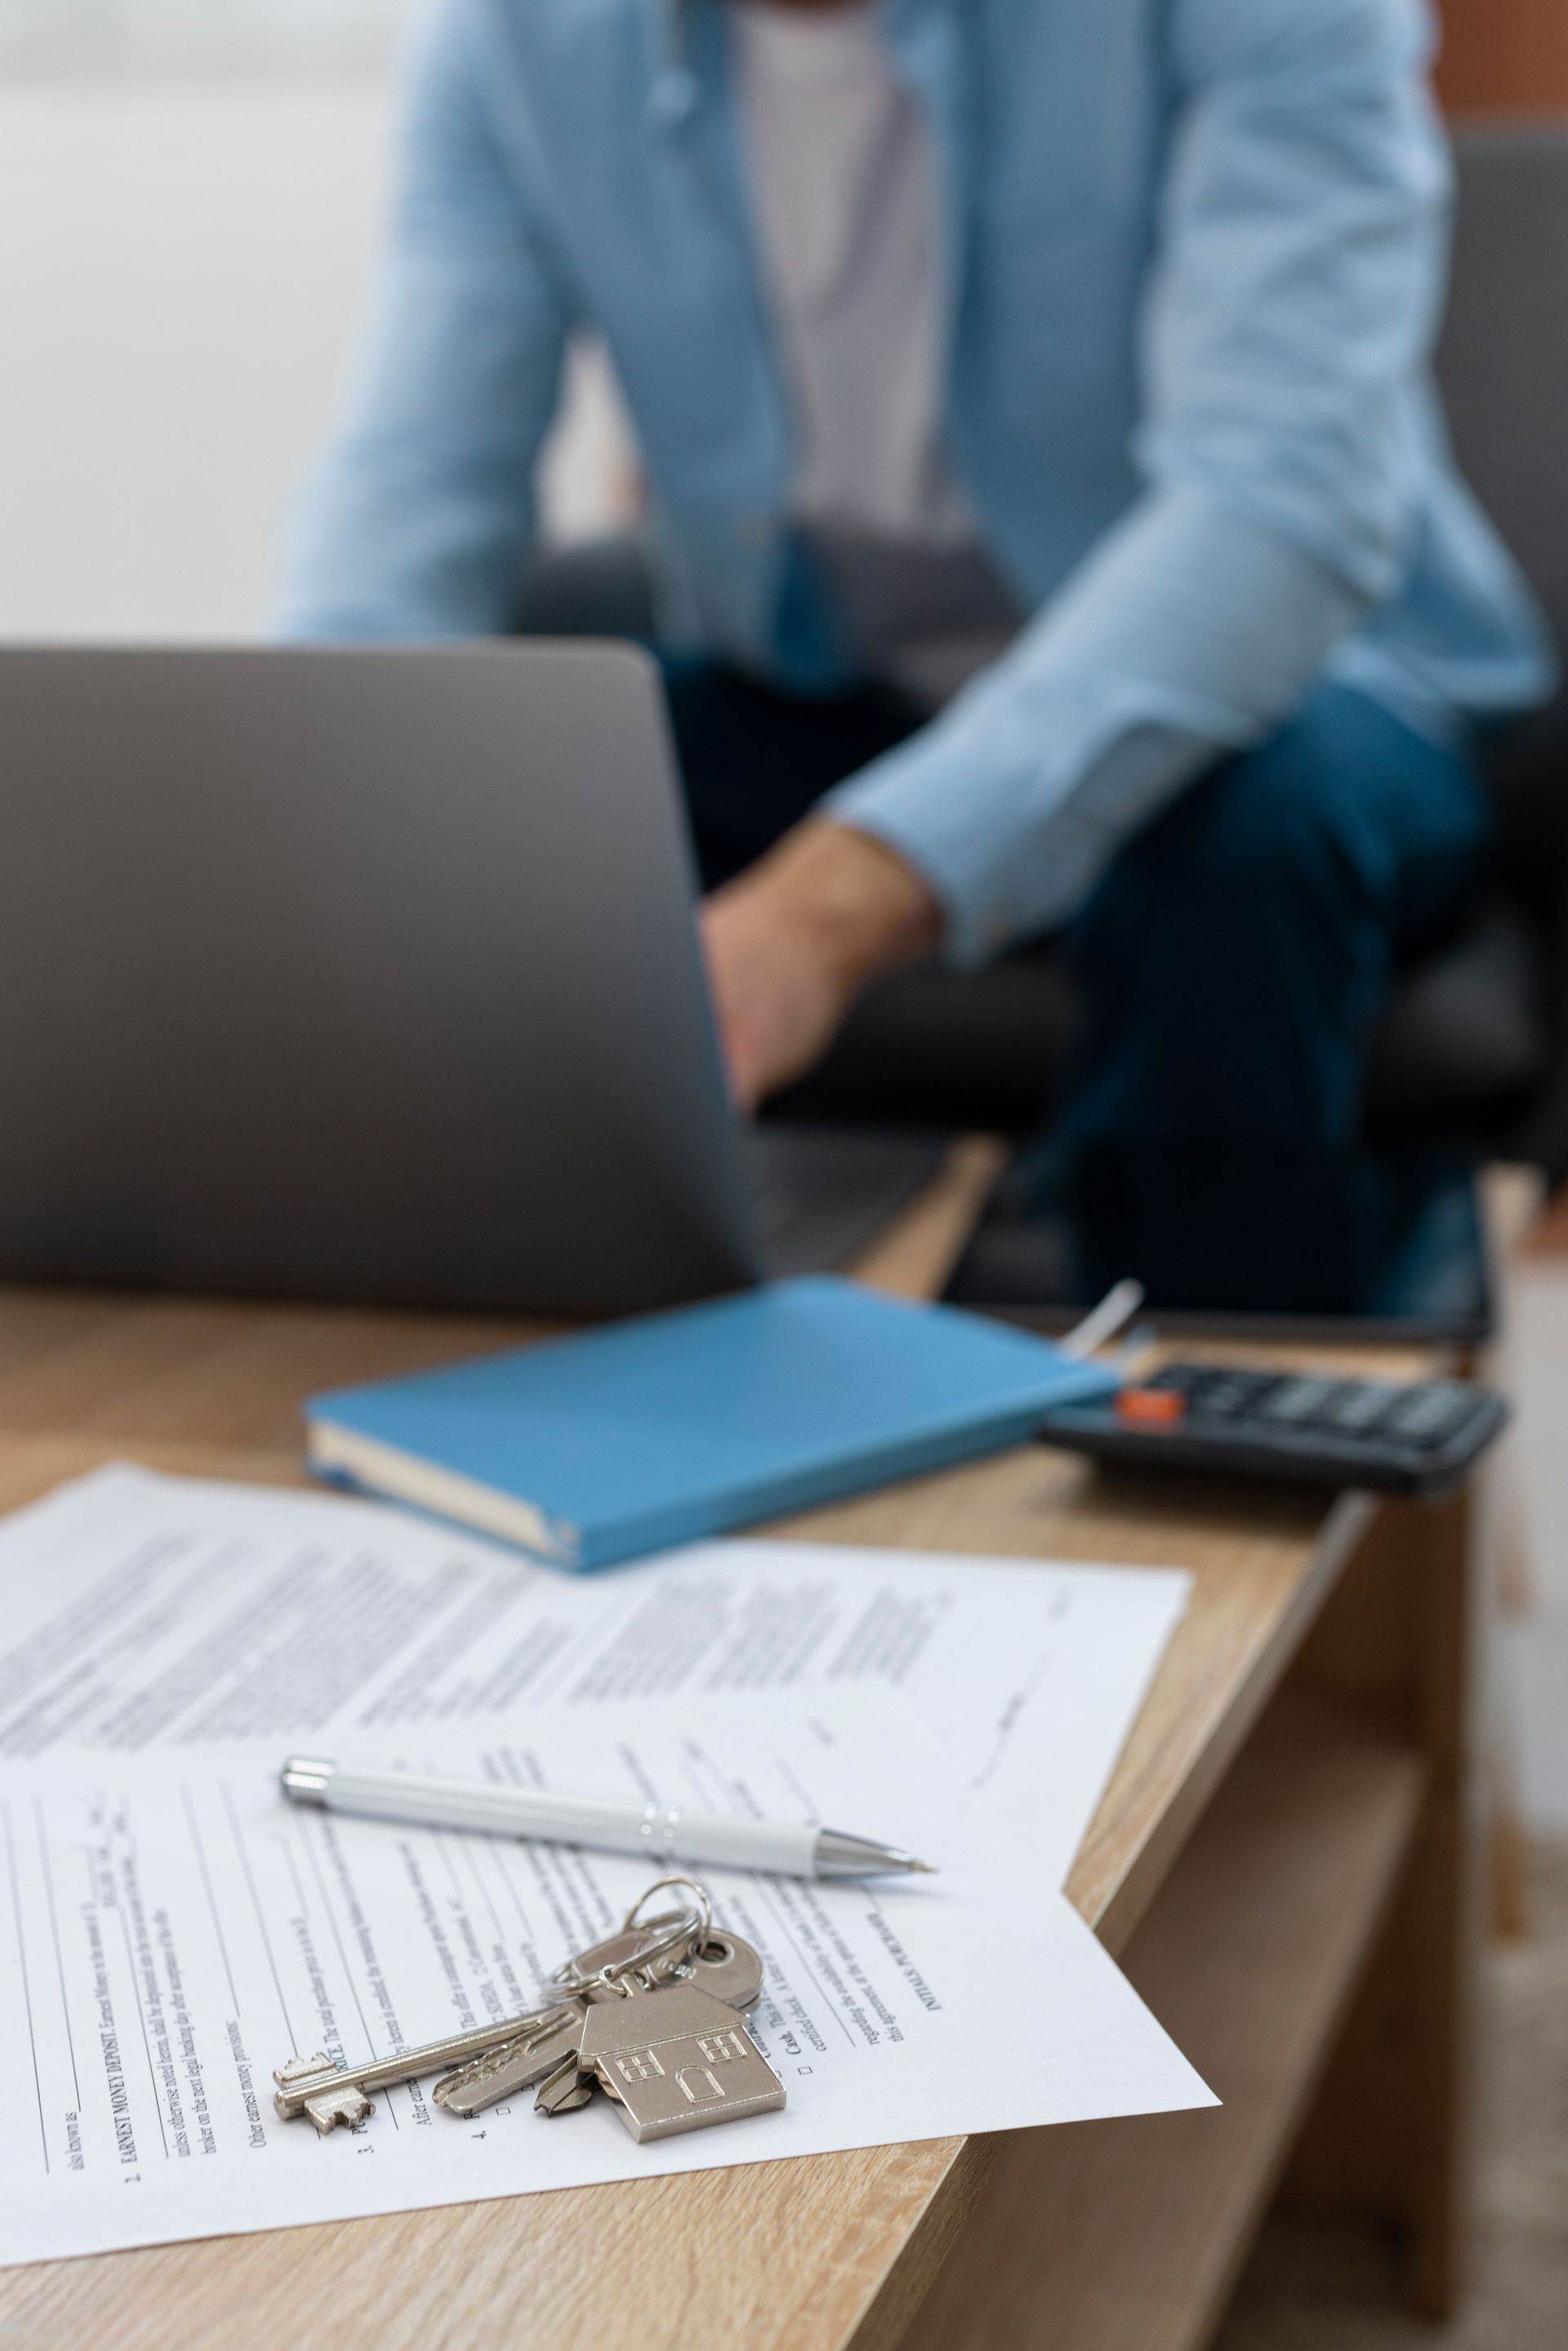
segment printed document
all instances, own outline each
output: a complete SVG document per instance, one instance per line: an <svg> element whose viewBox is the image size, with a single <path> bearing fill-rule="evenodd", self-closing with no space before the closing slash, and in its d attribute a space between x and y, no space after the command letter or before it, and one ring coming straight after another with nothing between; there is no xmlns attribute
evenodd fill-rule
<svg viewBox="0 0 1568 2351"><path fill-rule="evenodd" d="M1058 1891L1187 1594L1182 1573L884 1552L762 1540L704 1544L590 1579L567 1579L486 1541L350 1498L199 1482L119 1467L94 1474L0 1524L0 2019L16 2058L0 2087L0 2262L7 2262L904 2139L1204 2104L1208 2095ZM277 1793L277 1766L294 1750L528 1784L820 1820L930 1852L938 1877L846 1888L705 1869L720 1918L758 1946L768 1979L753 2028L789 2092L785 2113L637 2147L605 2101L547 2122L518 2103L462 2124L432 2104L429 2082L380 2092L369 2124L326 2137L273 2113L271 2073L290 2055L379 2056L528 2008L558 1962L613 1929L652 1875L646 1863L298 1811ZM1005 2057L998 2036L998 1984L1031 1987L1008 2007Z"/></svg>
<svg viewBox="0 0 1568 2351"><path fill-rule="evenodd" d="M705 1869L718 1919L758 1945L768 1972L752 2028L789 2092L785 2111L638 2147L601 2094L586 2110L546 2121L525 2097L464 2123L434 2105L428 2082L378 2092L368 2123L325 2136L273 2112L273 2068L319 2049L350 2064L517 2012L566 1955L614 1931L653 1873L645 1862L299 1810L277 1791L281 1739L214 1740L211 1720L250 1641L267 1656L277 1583L307 1564L275 1565L243 1631L229 1603L201 1645L152 1674L184 1587L160 1584L149 1551L140 1596L119 1619L132 1658L111 1692L106 1652L78 1686L98 1751L57 1742L37 1759L0 1762L0 2020L9 2057L0 2099L0 2262L24 2261L955 2134L1213 2104L1209 2095L1071 1907L1023 1852L993 1800L888 1678L764 1676L746 1694L512 1707L510 1719L360 1720L353 1750L371 1761L603 1794L895 1828L941 1865L937 1877L842 1886ZM282 1684L264 1675L253 1687L290 1720ZM608 1661L614 1647L601 1635L582 1654ZM49 1688L65 1709L63 1655ZM574 1702L581 1665L561 1677Z"/></svg>
<svg viewBox="0 0 1568 2351"><path fill-rule="evenodd" d="M253 1740L357 1758L385 1733L416 1740L440 1728L507 1725L547 1705L580 1711L602 1740L628 1706L669 1700L699 1716L724 1695L902 1689L949 1745L965 1784L988 1791L1047 1880L1062 1883L1188 1593L1183 1573L936 1556L768 1541L709 1542L580 1580L533 1565L514 1552L378 1505L335 1496L173 1479L128 1467L99 1471L0 1524L0 1759L41 1757L71 1746L128 1753ZM902 1841L898 1819L840 1823Z"/></svg>

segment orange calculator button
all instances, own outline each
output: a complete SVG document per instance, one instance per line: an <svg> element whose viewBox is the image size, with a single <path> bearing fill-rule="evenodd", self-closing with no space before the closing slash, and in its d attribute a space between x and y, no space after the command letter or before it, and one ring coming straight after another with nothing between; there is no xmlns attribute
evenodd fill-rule
<svg viewBox="0 0 1568 2351"><path fill-rule="evenodd" d="M1122 1391L1117 1399L1117 1414L1122 1420L1142 1426L1169 1426L1182 1420L1186 1411L1186 1397L1177 1390L1155 1388L1133 1388Z"/></svg>

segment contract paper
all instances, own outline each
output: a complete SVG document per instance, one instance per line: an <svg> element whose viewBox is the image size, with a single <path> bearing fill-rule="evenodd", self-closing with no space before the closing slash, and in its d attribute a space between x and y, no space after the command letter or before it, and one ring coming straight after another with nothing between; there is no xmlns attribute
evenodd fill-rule
<svg viewBox="0 0 1568 2351"><path fill-rule="evenodd" d="M380 1737L510 1723L544 1706L580 1711L603 1739L627 1706L672 1700L699 1714L721 1698L900 1688L946 1741L965 1785L988 1793L1049 1883L1063 1882L1191 1586L1185 1573L935 1556L767 1541L709 1542L586 1579L566 1578L501 1547L375 1504L339 1497L183 1479L121 1466L89 1476L0 1525L0 1758L42 1757L75 1746L126 1754L255 1740L358 1758ZM835 1823L902 1842L898 1810L891 1817Z"/></svg>
<svg viewBox="0 0 1568 2351"><path fill-rule="evenodd" d="M277 1792L277 1741L143 1740L0 1764L0 2017L8 2060L0 2088L0 2263L958 2134L1214 2103L1063 1896L1052 1889L906 1697L870 1681L802 1689L777 1677L739 1698L538 1707L503 1729L432 1720L363 1731L355 1750L371 1760L623 1797L650 1792L716 1809L901 1825L942 1867L937 1877L843 1887L705 1870L718 1917L758 1946L768 1975L752 2026L789 2092L785 2111L639 2147L605 2101L547 2122L523 2099L463 2123L433 2105L429 2083L380 2092L368 2124L326 2137L273 2112L271 2073L289 2056L323 2051L352 2064L515 2012L565 1955L613 1931L651 1876L647 1863L336 1816L287 1805ZM154 1603L133 1624L156 1646Z"/></svg>

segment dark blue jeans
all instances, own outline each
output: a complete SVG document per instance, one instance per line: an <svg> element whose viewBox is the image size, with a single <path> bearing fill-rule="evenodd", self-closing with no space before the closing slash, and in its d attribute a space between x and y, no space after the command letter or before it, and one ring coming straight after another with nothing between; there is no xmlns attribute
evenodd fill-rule
<svg viewBox="0 0 1568 2351"><path fill-rule="evenodd" d="M1462 923L1477 888L1489 822L1481 786L1468 757L1424 738L1364 695L1327 685L1263 748L1217 765L1123 850L1069 935L1082 994L1083 1029L1061 1138L1082 1147L1159 1144L1333 1155L1354 1149L1367 1036L1399 966L1428 954ZM726 669L671 663L667 671L671 711L704 881L711 888L746 867L834 784L911 733L915 720L896 696L873 689L826 700L789 698Z"/></svg>

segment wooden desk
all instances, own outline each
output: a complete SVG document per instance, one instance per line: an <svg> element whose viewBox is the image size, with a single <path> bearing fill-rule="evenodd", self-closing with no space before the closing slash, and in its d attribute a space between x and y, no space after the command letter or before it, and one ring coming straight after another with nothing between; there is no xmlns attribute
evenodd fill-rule
<svg viewBox="0 0 1568 2351"><path fill-rule="evenodd" d="M1465 1747L1469 1514L1099 1476L1069 1457L1035 1448L817 1514L788 1531L841 1541L1189 1566L1197 1590L1071 1876L1069 1891L1227 2102L1220 2112L895 2147L110 2256L0 2274L0 2339L13 2351L113 2341L124 2351L246 2351L288 2341L388 2351L527 2345L530 2350L820 2351L894 2344L1166 2351L1203 2342L1288 2156L1303 2189L1361 2198L1408 2228L1415 2297L1432 2313L1451 2302L1462 2230L1464 2026L1472 1910ZM298 1479L298 1399L314 1389L449 1358L513 1335L502 1326L362 1312L0 1292L0 1509L117 1456L164 1468L289 1483ZM890 1286L911 1286L911 1231L881 1256Z"/></svg>

